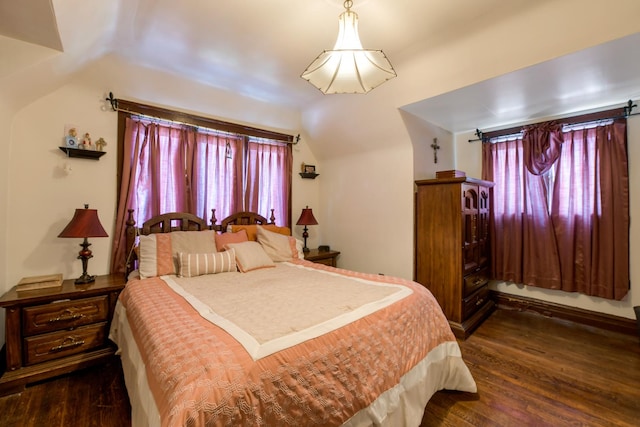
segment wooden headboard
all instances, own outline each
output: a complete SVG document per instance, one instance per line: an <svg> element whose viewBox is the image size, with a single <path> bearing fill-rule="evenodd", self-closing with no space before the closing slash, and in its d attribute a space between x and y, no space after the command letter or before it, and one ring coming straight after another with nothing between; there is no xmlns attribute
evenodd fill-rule
<svg viewBox="0 0 640 427"><path fill-rule="evenodd" d="M133 215L134 210L129 208L126 224L126 246L128 255L126 260L125 269L126 277L133 270L137 259L136 251L134 249L137 244L137 239L138 235L147 235L157 233L166 233L176 231L190 231L213 230L224 233L229 225L247 225L256 224L260 225L271 224L275 224L275 220L274 209L271 209L271 216L268 220L264 217L256 213L244 211L233 214L222 220L220 225L216 225L215 209L212 209L212 215L208 225L206 220L202 219L195 215L188 213L175 212L162 214L151 218L143 223L141 227L137 227Z"/></svg>

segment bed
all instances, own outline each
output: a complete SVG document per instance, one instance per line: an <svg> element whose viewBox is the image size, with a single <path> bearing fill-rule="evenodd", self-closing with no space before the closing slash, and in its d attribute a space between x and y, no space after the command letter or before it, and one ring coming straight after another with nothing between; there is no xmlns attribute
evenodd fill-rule
<svg viewBox="0 0 640 427"><path fill-rule="evenodd" d="M239 212L217 223L214 210L210 223L191 214L173 213L154 217L138 228L129 212L126 243L132 248L126 266L132 271L116 306L109 337L118 347L131 406L133 426L340 426L419 426L428 399L441 388L476 393L476 385L461 356L460 349L439 306L428 290L415 282L395 277L365 274L304 261L300 241L291 236L289 228L276 226L273 214L269 220L255 213Z"/></svg>

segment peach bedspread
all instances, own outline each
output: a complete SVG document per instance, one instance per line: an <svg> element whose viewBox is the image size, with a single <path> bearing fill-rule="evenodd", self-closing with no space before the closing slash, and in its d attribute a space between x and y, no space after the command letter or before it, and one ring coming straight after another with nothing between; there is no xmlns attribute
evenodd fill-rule
<svg viewBox="0 0 640 427"><path fill-rule="evenodd" d="M130 281L120 298L146 368L146 376L164 426L202 425L259 426L263 425L320 426L341 425L361 410L372 404L380 395L396 386L404 375L426 358L429 352L444 343L455 343L455 339L443 314L433 296L421 285L403 279L351 272L302 261L294 261L309 267L328 270L350 276L407 286L413 290L410 295L384 308L333 331L256 360L227 332L200 316L186 300L177 294L160 278ZM443 377L460 373L440 372Z"/></svg>

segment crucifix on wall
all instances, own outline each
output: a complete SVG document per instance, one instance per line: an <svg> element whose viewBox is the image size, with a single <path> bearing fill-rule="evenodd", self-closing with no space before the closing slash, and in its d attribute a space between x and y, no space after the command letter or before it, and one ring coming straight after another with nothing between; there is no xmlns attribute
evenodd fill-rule
<svg viewBox="0 0 640 427"><path fill-rule="evenodd" d="M437 138L434 138L433 141L432 145L431 143L431 148L433 148L434 152L434 163L437 163L438 161L437 154L437 150L441 149L437 142Z"/></svg>

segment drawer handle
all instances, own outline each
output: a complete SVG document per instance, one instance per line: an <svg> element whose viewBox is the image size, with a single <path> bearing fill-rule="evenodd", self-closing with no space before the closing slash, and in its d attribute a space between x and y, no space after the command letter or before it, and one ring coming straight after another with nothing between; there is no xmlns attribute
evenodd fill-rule
<svg viewBox="0 0 640 427"><path fill-rule="evenodd" d="M85 317L85 315L80 313L74 313L71 309L67 309L63 312L64 314L48 320L50 324L51 323L65 321L70 321L79 319Z"/></svg>
<svg viewBox="0 0 640 427"><path fill-rule="evenodd" d="M484 301L484 299L482 298L478 300L477 301L475 305L477 306L481 305Z"/></svg>
<svg viewBox="0 0 640 427"><path fill-rule="evenodd" d="M85 341L84 340L76 341L76 337L66 337L60 345L52 347L50 350L51 352L55 352L69 349L84 345Z"/></svg>

